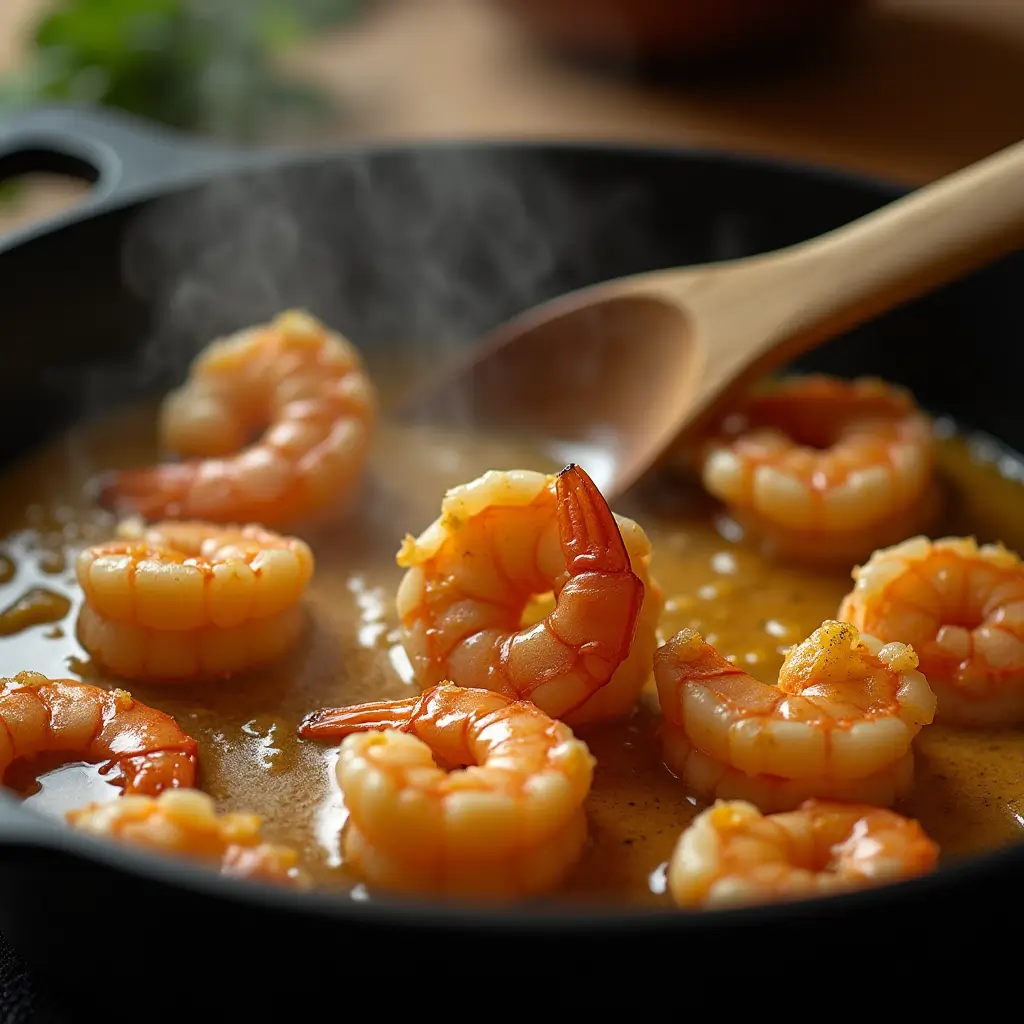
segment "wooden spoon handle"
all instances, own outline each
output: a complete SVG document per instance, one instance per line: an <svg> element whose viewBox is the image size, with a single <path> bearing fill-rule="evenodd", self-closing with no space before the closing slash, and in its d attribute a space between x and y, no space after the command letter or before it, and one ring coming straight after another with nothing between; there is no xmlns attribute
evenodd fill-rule
<svg viewBox="0 0 1024 1024"><path fill-rule="evenodd" d="M882 209L796 249L806 266L821 265L823 277L837 275L831 303L838 306L853 303L889 308L949 282L1000 257L1024 243L1024 142L1020 142L960 171L916 191ZM819 299L829 298L827 288Z"/></svg>
<svg viewBox="0 0 1024 1024"><path fill-rule="evenodd" d="M808 242L749 261L743 276L744 290L752 302L746 308L759 311L763 329L757 332L765 362L778 366L829 338L980 267L1024 244L1024 141L922 188L877 211ZM748 357L756 356L749 343L750 333L734 330L721 333L739 338L746 333ZM724 303L715 311L721 319L732 319Z"/></svg>

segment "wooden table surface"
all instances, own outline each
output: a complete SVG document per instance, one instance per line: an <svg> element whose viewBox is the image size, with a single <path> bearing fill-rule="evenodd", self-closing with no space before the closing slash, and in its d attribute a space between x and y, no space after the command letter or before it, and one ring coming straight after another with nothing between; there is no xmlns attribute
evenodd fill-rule
<svg viewBox="0 0 1024 1024"><path fill-rule="evenodd" d="M568 137L670 142L742 150L841 166L915 184L930 180L1024 137L1024 0L875 0L834 50L810 65L754 82L653 87L621 76L584 69L546 51L490 0L380 0L359 22L307 44L291 58L335 94L340 112L325 134L331 139L459 137ZM0 73L24 60L24 34L44 0L1 0L0 5ZM0 229L14 217L33 216L74 193L60 193L0 217Z"/></svg>
<svg viewBox="0 0 1024 1024"><path fill-rule="evenodd" d="M352 134L380 136L574 136L689 143L748 150L835 164L916 183L944 174L1024 136L1024 0L876 0L849 33L838 50L817 64L781 77L733 85L652 88L581 69L542 51L523 31L486 0L411 0L388 3L343 40L322 43L305 56L310 66L349 99L353 112Z"/></svg>

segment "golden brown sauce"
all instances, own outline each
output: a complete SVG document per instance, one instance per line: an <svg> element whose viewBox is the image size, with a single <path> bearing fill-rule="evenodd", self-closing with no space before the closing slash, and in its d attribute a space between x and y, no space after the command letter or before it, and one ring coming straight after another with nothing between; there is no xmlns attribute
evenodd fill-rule
<svg viewBox="0 0 1024 1024"><path fill-rule="evenodd" d="M47 623L59 623L66 617L71 607L71 602L65 595L40 587L32 587L0 612L0 635L7 636L17 633L32 626Z"/></svg>
<svg viewBox="0 0 1024 1024"><path fill-rule="evenodd" d="M296 739L296 725L309 710L415 693L397 631L394 596L401 574L393 559L404 532L420 532L439 512L443 490L491 468L558 468L525 448L444 444L429 435L385 428L378 441L365 494L351 518L307 536L316 553L316 573L308 594L310 627L297 652L270 669L224 682L199 686L131 686L134 696L173 715L200 744L201 785L216 798L220 810L251 810L265 817L267 838L299 846L318 884L367 897L341 863L339 838L346 812L333 779L333 749ZM632 494L616 510L637 519L652 539L654 574L666 592L662 636L689 625L765 683L776 678L785 648L833 615L851 584L849 573L817 573L772 564L707 497L681 479L658 478ZM110 538L113 520L81 499L83 484L96 469L147 462L156 457L154 408L148 406L80 429L7 473L0 501L0 607L8 607L35 589L69 602L59 625L37 612L35 622L0 637L4 675L26 669L113 686L118 681L97 675L73 634L81 598L73 573L74 554L82 545ZM679 834L699 808L660 762L656 702L651 689L628 721L579 731L599 761L590 801L591 845L564 890L567 898L665 906L664 865ZM917 817L950 858L1012 842L1024 826L1024 746L1018 732L962 731L933 724L917 740L917 790L902 811ZM987 452L953 435L940 441L940 470L951 494L944 529L1024 549L1024 474L1020 463L996 448ZM58 814L94 799L115 799L118 792L93 769L77 765L49 771L26 799L41 811Z"/></svg>

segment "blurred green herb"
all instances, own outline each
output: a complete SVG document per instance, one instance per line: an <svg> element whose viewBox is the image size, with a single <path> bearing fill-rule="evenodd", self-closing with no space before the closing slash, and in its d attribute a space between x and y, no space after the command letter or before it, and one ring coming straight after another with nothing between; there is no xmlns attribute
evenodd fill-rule
<svg viewBox="0 0 1024 1024"><path fill-rule="evenodd" d="M285 75L277 63L281 51L309 34L355 13L362 0L62 0L39 22L34 35L33 63L23 75L0 84L0 104L10 106L57 100L106 104L176 127L242 142L257 140L282 120L316 117L329 110L329 102L315 87Z"/></svg>

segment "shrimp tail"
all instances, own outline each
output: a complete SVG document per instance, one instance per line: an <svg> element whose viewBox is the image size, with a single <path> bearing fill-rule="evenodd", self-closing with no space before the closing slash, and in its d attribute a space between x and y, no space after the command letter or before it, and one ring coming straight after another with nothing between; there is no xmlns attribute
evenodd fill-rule
<svg viewBox="0 0 1024 1024"><path fill-rule="evenodd" d="M594 483L580 467L570 463L556 479L557 521L561 546L566 562L568 578L559 595L555 609L545 622L556 636L583 656L604 664L597 672L592 662L590 672L603 686L628 654L634 641L645 590L643 582L633 573L628 553L614 515ZM598 626L581 632L578 624L583 622Z"/></svg>
<svg viewBox="0 0 1024 1024"><path fill-rule="evenodd" d="M338 708L324 708L308 714L299 725L298 734L302 739L339 740L351 734L360 732L390 730L409 731L416 719L424 703L424 694L402 700L382 701Z"/></svg>
<svg viewBox="0 0 1024 1024"><path fill-rule="evenodd" d="M630 572L629 557L613 514L603 496L586 472L576 464L570 464L558 474L556 481L557 517L560 541L570 575L592 572L613 574Z"/></svg>
<svg viewBox="0 0 1024 1024"><path fill-rule="evenodd" d="M180 518L184 515L186 496L195 479L196 465L192 463L173 463L149 467L108 471L97 475L87 484L87 495L100 506L120 514L132 513L140 515L146 519L169 518Z"/></svg>
<svg viewBox="0 0 1024 1024"><path fill-rule="evenodd" d="M695 630L687 628L681 630L655 651L654 658L656 677L672 678L678 681L694 681L731 675L744 675L743 671L723 656Z"/></svg>

